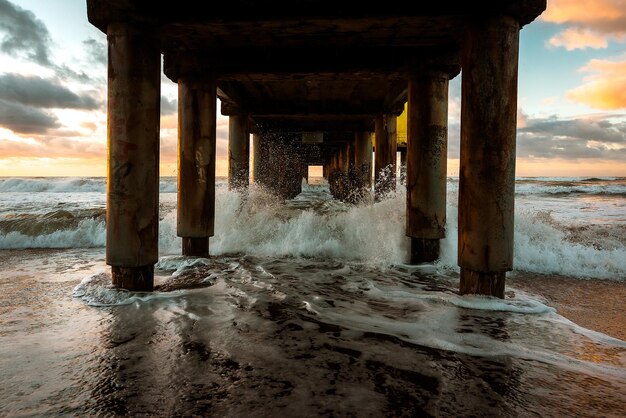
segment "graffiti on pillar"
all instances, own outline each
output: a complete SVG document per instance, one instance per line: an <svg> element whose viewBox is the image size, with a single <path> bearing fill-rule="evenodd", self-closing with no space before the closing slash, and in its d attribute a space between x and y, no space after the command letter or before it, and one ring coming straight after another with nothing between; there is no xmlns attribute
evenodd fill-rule
<svg viewBox="0 0 626 418"><path fill-rule="evenodd" d="M194 155L196 170L196 178L198 183L203 184L207 183L207 167L210 161L210 152L207 147L199 144L196 149Z"/></svg>

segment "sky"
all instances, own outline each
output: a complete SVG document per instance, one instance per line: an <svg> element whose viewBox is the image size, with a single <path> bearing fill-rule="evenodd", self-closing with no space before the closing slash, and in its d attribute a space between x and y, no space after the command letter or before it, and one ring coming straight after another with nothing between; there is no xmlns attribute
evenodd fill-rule
<svg viewBox="0 0 626 418"><path fill-rule="evenodd" d="M520 41L517 134L517 176L626 176L626 0L548 0L548 7L542 16L522 29ZM106 176L106 36L87 21L86 0L0 0L0 176ZM177 108L177 85L162 75L161 126L161 176L176 176ZM449 114L449 175L458 175L461 75L450 81ZM218 114L216 175L227 175L228 119Z"/></svg>

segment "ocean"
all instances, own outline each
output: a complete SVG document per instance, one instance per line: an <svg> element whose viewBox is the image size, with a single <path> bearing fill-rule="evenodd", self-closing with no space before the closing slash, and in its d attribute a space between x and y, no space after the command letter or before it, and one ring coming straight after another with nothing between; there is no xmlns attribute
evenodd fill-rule
<svg viewBox="0 0 626 418"><path fill-rule="evenodd" d="M404 230L406 196L402 186L383 201L349 205L331 199L326 184L314 178L295 199L285 202L254 186L247 195L229 191L224 177L217 180L215 236L210 239L210 259L180 257L180 239L176 237L176 178L162 178L160 188L160 261L156 264L155 293L134 293L113 289L104 259L106 183L104 178L0 178L0 416L253 416L257 417L378 416L624 416L626 405L626 341L577 324L546 291L570 299L567 310L600 317L611 308L614 315L605 319L619 330L626 327L623 291L626 278L626 178L518 178L516 182L515 271L510 272L505 300L458 295L456 177L448 180L447 238L442 241L441 259L433 265L413 266L405 264L410 246ZM609 288L597 307L588 304L599 284ZM590 296L574 293L586 288Z"/></svg>

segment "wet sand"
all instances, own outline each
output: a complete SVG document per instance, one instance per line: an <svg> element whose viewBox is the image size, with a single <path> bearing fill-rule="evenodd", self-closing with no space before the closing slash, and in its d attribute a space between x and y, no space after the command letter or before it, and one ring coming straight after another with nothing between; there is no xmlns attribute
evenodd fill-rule
<svg viewBox="0 0 626 418"><path fill-rule="evenodd" d="M507 281L507 285L544 298L547 305L556 308L559 314L584 327L626 341L626 282L622 282L607 280L570 278L561 276L524 273L512 273Z"/></svg>

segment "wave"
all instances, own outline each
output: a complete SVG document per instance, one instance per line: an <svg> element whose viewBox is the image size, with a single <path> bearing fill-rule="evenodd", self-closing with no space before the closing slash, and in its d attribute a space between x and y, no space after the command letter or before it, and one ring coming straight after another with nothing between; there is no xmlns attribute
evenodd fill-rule
<svg viewBox="0 0 626 418"><path fill-rule="evenodd" d="M32 235L17 231L11 231L0 234L0 249L53 248L81 248L104 247L106 235L104 221L96 219L86 219L77 222L75 226L71 228L59 229L37 235Z"/></svg>
<svg viewBox="0 0 626 418"><path fill-rule="evenodd" d="M405 217L405 193L403 189L386 200L354 206L331 200L323 187L316 193L308 188L303 195L309 195L309 207L302 196L288 204L256 186L245 196L222 187L217 189L216 204L215 236L209 242L211 255L244 254L263 256L324 258L350 260L377 266L397 265L406 262L410 242L404 235ZM546 211L517 209L515 223L515 270L549 274L564 274L575 277L600 278L623 280L626 275L626 226L621 224L573 226L559 223ZM0 249L21 248L67 248L104 247L106 234L103 209L72 212L59 211L41 215L18 216L0 219ZM441 259L435 267L457 270L457 210L455 193L450 193L447 217L447 238L442 241ZM159 246L161 255L180 254L181 240L176 235L176 211L172 205L162 205L159 229Z"/></svg>
<svg viewBox="0 0 626 418"><path fill-rule="evenodd" d="M588 186L577 183L567 185L559 184L524 185L516 185L516 195L521 195L525 196L532 195L550 196L555 197L575 195L580 195L616 197L626 197L626 184L614 185L592 185Z"/></svg>
<svg viewBox="0 0 626 418"><path fill-rule="evenodd" d="M227 194L217 199L216 218L216 235L211 240L211 254L242 253L267 256L282 256L349 259L376 265L400 264L406 262L410 241L404 236L405 214L405 194L403 190L385 201L357 206L349 206L330 212L305 211L297 212L292 217L276 216L280 212L275 205L260 198L258 191L253 191L246 201L236 194ZM576 277L624 279L626 275L626 227L591 225L586 228L573 228L556 222L548 213L539 211L517 210L515 225L515 269L524 271L551 274L565 274ZM442 242L442 252L438 267L457 270L457 217L456 196L452 193L449 197L447 236Z"/></svg>
<svg viewBox="0 0 626 418"><path fill-rule="evenodd" d="M53 193L106 193L106 178L102 177L61 177L57 178L51 177L44 177L22 178L14 177L16 178L0 178L0 193L40 193L44 192ZM175 193L177 189L176 178L172 177L162 177L160 181L160 193Z"/></svg>
<svg viewBox="0 0 626 418"><path fill-rule="evenodd" d="M516 195L539 195L564 196L578 194L601 196L623 197L626 196L626 179L617 177L611 178L520 178L516 180Z"/></svg>
<svg viewBox="0 0 626 418"><path fill-rule="evenodd" d="M626 178L616 177L606 178L517 178L516 183L516 195L548 195L556 197L574 194L585 194L599 196L626 197ZM62 177L56 178L52 177L14 178L0 178L0 193L38 193L42 192L55 193L106 193L106 177L88 177L84 178L70 177ZM177 189L177 177L160 177L160 193L175 193ZM458 189L458 178L450 177L448 181L448 190L455 193ZM226 187L225 177L217 177L217 187L222 188Z"/></svg>
<svg viewBox="0 0 626 418"><path fill-rule="evenodd" d="M626 197L626 179L618 178L613 180L595 179L544 179L540 180L535 178L531 179L524 178L516 179L515 186L515 192L517 196L565 197L578 195L619 198ZM458 192L459 184L458 179L454 179L448 178L447 189L450 192Z"/></svg>

